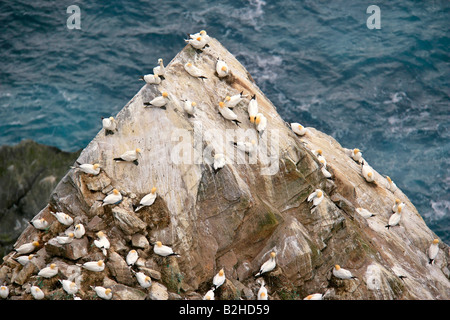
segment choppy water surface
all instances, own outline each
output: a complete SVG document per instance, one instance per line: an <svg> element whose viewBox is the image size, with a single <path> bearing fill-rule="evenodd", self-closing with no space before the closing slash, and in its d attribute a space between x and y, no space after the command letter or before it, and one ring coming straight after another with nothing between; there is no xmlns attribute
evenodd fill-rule
<svg viewBox="0 0 450 320"><path fill-rule="evenodd" d="M23 1L7 0L0 3L0 137L0 144L14 144L27 137L69 151L85 147L101 128L100 117L116 114L143 85L137 78L143 73L149 73L160 57L168 62L183 48L185 33L205 29L242 62L285 120L301 122L333 136L345 147L362 149L367 160L377 171L389 175L414 203L430 227L449 244L450 240L450 173L449 169L450 107L449 90L450 68L450 43L448 21L450 14L450 1L386 1L381 4L381 30L368 30L366 8L373 3L362 1L297 1L225 0L216 2L201 0L173 1L99 1L95 3L80 1ZM81 30L69 30L66 25L68 5L77 4L81 10Z"/></svg>

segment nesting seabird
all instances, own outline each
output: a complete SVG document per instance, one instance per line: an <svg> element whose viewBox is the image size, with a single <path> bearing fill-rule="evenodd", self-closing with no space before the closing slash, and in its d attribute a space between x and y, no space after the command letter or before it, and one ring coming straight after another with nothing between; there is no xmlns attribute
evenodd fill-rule
<svg viewBox="0 0 450 320"><path fill-rule="evenodd" d="M54 276L58 273L58 268L56 264L53 263L49 266L44 268L39 271L38 276L40 276L46 278L50 278Z"/></svg>
<svg viewBox="0 0 450 320"><path fill-rule="evenodd" d="M217 58L216 67L216 71L218 75L219 78L221 78L225 77L229 75L229 68L225 61L221 60L222 59Z"/></svg>
<svg viewBox="0 0 450 320"><path fill-rule="evenodd" d="M356 210L362 217L367 218L368 218L376 215L366 209L359 207L360 208L356 208Z"/></svg>
<svg viewBox="0 0 450 320"><path fill-rule="evenodd" d="M72 169L80 170L85 173L94 176L99 174L101 169L100 164L97 163L93 164L85 163L87 164L81 164L77 162L77 163L79 166L77 167L71 166Z"/></svg>
<svg viewBox="0 0 450 320"><path fill-rule="evenodd" d="M164 79L165 73L165 68L163 63L163 59L159 57L158 62L159 65L153 68L153 73L154 75L159 77L160 79Z"/></svg>
<svg viewBox="0 0 450 320"><path fill-rule="evenodd" d="M255 274L255 277L261 276L264 272L265 273L272 271L276 266L276 259L275 261L276 254L273 250L270 254L270 259L263 263L263 264L260 268L259 272Z"/></svg>
<svg viewBox="0 0 450 320"><path fill-rule="evenodd" d="M48 221L44 218L39 218L41 219L37 219L30 221L30 225L31 223L36 229L41 230L46 230L49 225Z"/></svg>
<svg viewBox="0 0 450 320"><path fill-rule="evenodd" d="M103 260L99 260L97 261L93 261L87 262L80 266L90 271L99 272L103 271L105 267L105 264Z"/></svg>
<svg viewBox="0 0 450 320"><path fill-rule="evenodd" d="M434 261L438 253L439 249L439 241L438 239L434 239L429 248L428 251L429 264L432 264Z"/></svg>
<svg viewBox="0 0 450 320"><path fill-rule="evenodd" d="M303 300L323 300L323 294L317 293L313 293L315 294L311 294L304 298Z"/></svg>
<svg viewBox="0 0 450 320"><path fill-rule="evenodd" d="M185 39L186 42L190 44L193 48L200 51L206 46L207 42L205 38L199 35L200 36L194 37L196 38Z"/></svg>
<svg viewBox="0 0 450 320"><path fill-rule="evenodd" d="M35 300L42 300L45 296L44 292L37 286L35 286L33 285L30 289L30 291L32 295Z"/></svg>
<svg viewBox="0 0 450 320"><path fill-rule="evenodd" d="M362 171L362 175L367 182L371 183L375 181L375 175L373 169L367 164L363 161L362 160L362 165L361 169Z"/></svg>
<svg viewBox="0 0 450 320"><path fill-rule="evenodd" d="M332 271L333 275L337 278L342 279L357 279L357 277L352 275L352 274L350 271L340 267L339 265L335 265Z"/></svg>
<svg viewBox="0 0 450 320"><path fill-rule="evenodd" d="M9 293L9 288L6 286L2 285L1 287L0 285L0 297L4 299L6 299L8 297Z"/></svg>
<svg viewBox="0 0 450 320"><path fill-rule="evenodd" d="M161 256L175 256L179 257L180 256L179 254L174 252L170 247L163 245L162 245L161 241L157 241L154 246L153 251L157 254Z"/></svg>
<svg viewBox="0 0 450 320"><path fill-rule="evenodd" d="M214 160L213 167L214 173L216 173L225 166L226 162L226 160L224 154L220 153L216 153L214 156Z"/></svg>
<svg viewBox="0 0 450 320"><path fill-rule="evenodd" d="M141 152L141 149L139 148L134 149L136 150L131 150L127 151L124 153L119 157L114 158L113 160L118 161L131 162L137 165L139 164L137 158L138 160L138 156Z"/></svg>
<svg viewBox="0 0 450 320"><path fill-rule="evenodd" d="M169 100L168 98L168 94L165 90L164 92L162 92L161 96L156 97L154 98L149 102L144 102L144 106L149 107L147 106L155 107L163 109L166 109L165 105L167 104Z"/></svg>
<svg viewBox="0 0 450 320"><path fill-rule="evenodd" d="M389 229L391 227L398 225L400 221L401 217L401 215L402 207L398 207L397 212L396 212L393 214L391 216L389 220L387 225L385 227Z"/></svg>
<svg viewBox="0 0 450 320"><path fill-rule="evenodd" d="M107 251L110 247L110 243L105 234L101 231L100 231L96 233L96 234L99 239L94 241L95 246L102 250L102 251L105 256L107 255Z"/></svg>
<svg viewBox="0 0 450 320"><path fill-rule="evenodd" d="M35 256L36 255L31 254L30 255L26 255L20 256L16 258L12 258L15 260L20 263L20 264L24 266L28 264Z"/></svg>
<svg viewBox="0 0 450 320"><path fill-rule="evenodd" d="M71 217L67 214L63 212L57 212L55 213L50 211L50 212L58 221L59 222L64 225L69 226L73 224L73 218Z"/></svg>
<svg viewBox="0 0 450 320"><path fill-rule="evenodd" d="M394 192L398 189L396 185L391 179L389 176L386 176L386 178L388 182L388 188L391 192L396 193Z"/></svg>
<svg viewBox="0 0 450 320"><path fill-rule="evenodd" d="M60 244L68 244L72 242L74 238L74 233L72 232L64 236L58 236L56 237L56 241Z"/></svg>
<svg viewBox="0 0 450 320"><path fill-rule="evenodd" d="M151 278L142 272L135 272L133 271L135 274L137 280L141 287L146 288L150 287L152 283Z"/></svg>
<svg viewBox="0 0 450 320"><path fill-rule="evenodd" d="M293 131L295 133L300 136L301 136L305 135L307 130L304 126L299 123L293 122L295 123L291 123L291 128Z"/></svg>
<svg viewBox="0 0 450 320"><path fill-rule="evenodd" d="M220 101L219 104L219 112L224 118L233 122L237 125L239 126L240 121L238 119L237 121L237 116L232 110L227 107L226 106L224 102Z"/></svg>
<svg viewBox="0 0 450 320"><path fill-rule="evenodd" d="M200 69L195 66L190 62L186 62L188 63L184 64L184 68L187 73L194 77L202 79L207 79L207 77L203 75L203 73Z"/></svg>
<svg viewBox="0 0 450 320"><path fill-rule="evenodd" d="M398 207L399 208L403 209L405 205L405 203L400 200L401 199L396 198L395 202L392 208L392 210L394 213L398 211Z"/></svg>
<svg viewBox="0 0 450 320"><path fill-rule="evenodd" d="M309 195L307 199L308 202L313 202L311 209L313 209L319 205L322 201L324 198L324 194L322 190L321 189L317 189Z"/></svg>
<svg viewBox="0 0 450 320"><path fill-rule="evenodd" d="M109 288L105 288L101 286L91 286L92 289L96 292L97 296L105 300L110 300L112 297L112 290Z"/></svg>
<svg viewBox="0 0 450 320"><path fill-rule="evenodd" d="M151 192L143 197L140 202L139 206L135 209L135 212L146 206L151 206L154 202L157 196L156 189L157 191L156 187L151 188Z"/></svg>
<svg viewBox="0 0 450 320"><path fill-rule="evenodd" d="M224 271L224 269L222 269L214 276L213 281L213 285L214 289L216 289L222 285L225 281L226 279Z"/></svg>
<svg viewBox="0 0 450 320"><path fill-rule="evenodd" d="M187 100L185 100L183 104L183 109L188 115L189 116L194 116L197 103L193 101Z"/></svg>
<svg viewBox="0 0 450 320"><path fill-rule="evenodd" d="M108 135L113 134L117 127L116 121L115 120L112 116L108 118L102 118L102 126L105 130L105 135Z"/></svg>
<svg viewBox="0 0 450 320"><path fill-rule="evenodd" d="M249 118L251 121L255 119L259 112L259 108L258 104L256 100L256 94L254 94L250 100L248 105L248 109Z"/></svg>
<svg viewBox="0 0 450 320"><path fill-rule="evenodd" d="M39 243L38 241L34 241L32 242L23 244L17 248L15 250L17 254L21 255L30 253L33 251L38 247L39 247Z"/></svg>
<svg viewBox="0 0 450 320"><path fill-rule="evenodd" d="M75 238L79 239L79 238L83 237L83 236L85 233L85 229L83 225L83 224L78 223L80 224L77 224L74 229L74 234Z"/></svg>
<svg viewBox="0 0 450 320"><path fill-rule="evenodd" d="M351 151L351 156L353 160L359 163L360 162L362 158L362 154L360 150L356 148L352 150Z"/></svg>
<svg viewBox="0 0 450 320"><path fill-rule="evenodd" d="M126 261L127 265L131 266L135 264L138 259L138 254L136 250L133 249L129 251L126 257Z"/></svg>
<svg viewBox="0 0 450 320"><path fill-rule="evenodd" d="M225 97L225 106L230 109L232 109L238 105L244 98L243 91L241 93L234 95Z"/></svg>
<svg viewBox="0 0 450 320"><path fill-rule="evenodd" d="M122 202L123 198L122 199L122 195L117 189L113 189L113 193L112 193L108 195L103 199L103 203L102 206L109 205L116 205Z"/></svg>
<svg viewBox="0 0 450 320"><path fill-rule="evenodd" d="M142 80L146 82L148 84L160 84L161 82L161 77L159 75L155 74L147 74L145 75L140 77L140 80Z"/></svg>
<svg viewBox="0 0 450 320"><path fill-rule="evenodd" d="M259 291L258 289L257 300L268 300L268 294L266 286L265 288L265 283L263 279L261 282L261 285Z"/></svg>
<svg viewBox="0 0 450 320"><path fill-rule="evenodd" d="M214 289L211 289L204 295L203 300L215 300L214 297Z"/></svg>
<svg viewBox="0 0 450 320"><path fill-rule="evenodd" d="M255 118L254 123L255 121L256 128L259 133L260 137L263 134L267 126L267 119L262 113L258 113Z"/></svg>
<svg viewBox="0 0 450 320"><path fill-rule="evenodd" d="M69 294L72 295L78 292L78 287L75 282L73 282L69 280L59 280L62 285L63 289Z"/></svg>
<svg viewBox="0 0 450 320"><path fill-rule="evenodd" d="M252 153L256 149L257 145L256 144L256 140L252 139L250 142L244 141L242 141L232 142L235 147L240 150L248 154Z"/></svg>

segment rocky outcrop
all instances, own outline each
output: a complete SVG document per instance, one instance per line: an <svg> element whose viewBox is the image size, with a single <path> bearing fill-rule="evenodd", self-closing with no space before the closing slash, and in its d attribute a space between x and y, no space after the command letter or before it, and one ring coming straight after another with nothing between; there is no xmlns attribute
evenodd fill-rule
<svg viewBox="0 0 450 320"><path fill-rule="evenodd" d="M326 299L450 299L449 247L441 241L439 253L433 264L429 264L426 252L432 240L437 237L427 226L413 205L401 191L389 192L384 177L375 171L375 183L367 183L361 175L361 168L333 138L312 128L302 137L297 136L279 115L275 108L259 89L243 66L215 39L211 39L210 45L200 53L188 45L167 65L165 79L158 85L145 85L117 115L117 133L106 135L102 129L77 159L81 163L101 163L101 174L92 177L77 170L70 170L56 187L47 206L35 218L44 217L52 223L47 231L38 231L30 225L20 236L14 247L39 239L38 256L25 267L14 261L14 251L6 256L0 270L0 282L9 285L11 299L30 299L29 287L34 284L40 285L48 299L68 299L57 280L36 278L36 272L51 262L59 266L58 278L71 279L80 285L78 296L84 299L96 299L90 286L101 285L112 289L114 299L200 299L211 288L214 275L223 267L227 280L215 292L216 299L255 299L260 285L254 275L270 256L270 252L276 251L276 269L263 275L270 299L302 299L312 293L324 293ZM74 218L74 224L81 223L86 227L86 235L69 244L59 245L51 239L72 229L57 222L50 211L62 211ZM218 102L241 91L247 98L234 108L240 122L239 126L218 114ZM267 128L261 136L248 118L247 103L255 94L260 110L268 120ZM231 142L240 138L244 132L257 141L257 151L250 155L235 149ZM399 226L385 228L396 197L406 203ZM169 99L165 109L144 107L144 103L164 92L168 92ZM153 187L158 188L155 204L135 212L134 208ZM156 240L173 248L180 256L160 257L152 251ZM125 151L141 148L138 164L113 161ZM106 257L93 243L99 231L104 231L111 244ZM358 279L342 280L332 276L331 269L337 264L351 271ZM120 190L124 200L116 205L102 206L102 201L113 189ZM101 272L91 272L80 267L82 263L103 259L107 267ZM214 71L218 56L228 64L232 74L220 79ZM212 166L213 156L222 150L227 154L228 163L216 173ZM318 187L324 191L324 200L312 210L307 198ZM321 164L312 151L321 149L333 178L327 179L321 171ZM189 61L201 69L206 79L194 78L185 71L183 65ZM195 117L189 117L183 110L184 99L198 102ZM137 282L135 272L142 272L152 278L152 286L144 289ZM125 258L130 249L138 251L139 259L131 269L126 266ZM366 220L355 211L360 206L377 215Z"/></svg>
<svg viewBox="0 0 450 320"><path fill-rule="evenodd" d="M64 152L57 148L36 143L30 140L25 140L14 146L0 146L0 236L0 258L12 250L15 241L28 225L28 221L32 219L39 211L47 205L50 195L58 183L82 151L72 152Z"/></svg>

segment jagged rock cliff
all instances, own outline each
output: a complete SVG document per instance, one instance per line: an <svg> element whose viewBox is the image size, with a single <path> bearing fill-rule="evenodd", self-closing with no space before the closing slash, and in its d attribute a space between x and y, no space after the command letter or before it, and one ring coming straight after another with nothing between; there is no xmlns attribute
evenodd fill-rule
<svg viewBox="0 0 450 320"><path fill-rule="evenodd" d="M243 66L214 38L201 54L188 45L166 66L165 79L158 85L145 85L117 115L117 132L109 135L102 129L77 159L81 163L99 163L102 171L96 177L71 169L55 188L48 205L36 215L52 222L45 232L30 226L22 233L14 247L38 239L37 256L24 267L14 260L14 251L6 256L0 270L0 281L10 288L10 299L31 299L30 286L39 285L49 299L72 299L61 287L57 279L72 279L80 288L76 295L84 299L98 298L90 286L104 286L112 289L114 299L200 299L210 289L214 275L223 267L227 280L215 293L217 299L255 299L260 286L254 276L272 251L276 252L277 268L263 276L271 299L302 299L311 293L325 293L325 299L450 299L449 248L443 242L433 265L428 263L427 250L436 235L428 228L414 206L400 190L391 193L384 177L375 171L375 183L367 183L361 175L361 168L333 138L312 128L302 137L297 136L279 115L275 108L259 89ZM225 120L218 112L219 101L241 92L248 97L234 108L240 124ZM268 122L265 132L260 136L249 119L247 105L253 94ZM146 274L154 280L149 288L142 288L124 260L130 249L136 249L140 257L132 269ZM79 222L85 226L87 234L69 244L60 245L53 238L70 230ZM257 140L257 151L250 156L234 148L232 144L243 132ZM396 197L406 203L399 226L386 228ZM171 247L181 256L161 257L152 252L155 240ZM154 204L135 213L134 208L153 187L157 188L157 197ZM125 151L141 148L138 164L113 161ZM104 231L111 244L106 257L93 243L99 231ZM169 93L166 109L143 107L145 103L164 92ZM230 161L216 173L210 164L214 155L223 149ZM332 276L331 271L336 264L351 271L358 279L342 280ZM36 272L53 262L59 267L58 275L49 279L38 277ZM114 189L118 189L124 198L120 204L103 206L101 201ZM312 151L322 149L333 179L326 179L321 170L321 164ZM324 190L324 200L311 211L307 197L318 188ZM104 259L106 266L102 272L93 272L80 267L82 263ZM216 61L218 57L228 64L232 75L220 79L216 73ZM201 69L206 79L191 77L182 66L189 61ZM75 220L71 226L63 226L49 211L67 213ZM189 117L182 107L185 99L197 102L195 117ZM363 219L355 210L362 206L377 215Z"/></svg>

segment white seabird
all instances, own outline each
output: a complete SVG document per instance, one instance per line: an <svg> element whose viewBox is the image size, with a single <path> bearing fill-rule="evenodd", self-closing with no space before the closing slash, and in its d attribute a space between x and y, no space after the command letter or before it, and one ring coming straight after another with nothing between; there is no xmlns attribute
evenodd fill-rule
<svg viewBox="0 0 450 320"><path fill-rule="evenodd" d="M370 183L375 181L375 177L373 169L367 164L363 161L361 171L362 169L362 175L366 181Z"/></svg>
<svg viewBox="0 0 450 320"><path fill-rule="evenodd" d="M191 34L189 35L190 39L194 39L199 37L199 36L203 37L203 38L207 45L209 43L210 39L209 35L207 35L207 32L205 30L201 30L200 32L193 34Z"/></svg>
<svg viewBox="0 0 450 320"><path fill-rule="evenodd" d="M184 64L184 68L187 73L194 77L203 79L207 79L207 77L203 76L203 72L198 68L191 63L192 62L186 62L188 63Z"/></svg>
<svg viewBox="0 0 450 320"><path fill-rule="evenodd" d="M0 285L0 297L4 299L6 299L8 297L9 293L9 288L6 286L2 285L1 287Z"/></svg>
<svg viewBox="0 0 450 320"><path fill-rule="evenodd" d="M398 211L398 208L404 209L402 208L406 205L405 204L404 202L401 202L401 200L397 198L395 201L394 206L393 204L392 210L394 213Z"/></svg>
<svg viewBox="0 0 450 320"><path fill-rule="evenodd" d="M243 99L244 98L243 91L241 93L234 95L225 97L225 105L227 108L232 109L240 103Z"/></svg>
<svg viewBox="0 0 450 320"><path fill-rule="evenodd" d="M322 166L321 169L322 174L328 179L330 179L332 177L331 173L327 170L325 166Z"/></svg>
<svg viewBox="0 0 450 320"><path fill-rule="evenodd" d="M302 136L306 134L307 130L304 126L299 123L293 122L295 123L291 123L291 128L293 131L295 133L300 136Z"/></svg>
<svg viewBox="0 0 450 320"><path fill-rule="evenodd" d="M155 74L147 74L145 75L140 77L140 80L142 80L146 82L148 84L159 84L161 83L161 79L159 75Z"/></svg>
<svg viewBox="0 0 450 320"><path fill-rule="evenodd" d="M211 289L204 295L203 300L215 300L214 297L214 289Z"/></svg>
<svg viewBox="0 0 450 320"><path fill-rule="evenodd" d="M386 176L386 178L388 182L388 188L391 192L396 193L394 192L398 189L396 185L391 179L389 176Z"/></svg>
<svg viewBox="0 0 450 320"><path fill-rule="evenodd" d="M30 289L30 291L34 299L38 300L42 300L45 296L43 291L38 287L33 285Z"/></svg>
<svg viewBox="0 0 450 320"><path fill-rule="evenodd" d="M262 113L258 113L255 118L254 122L256 126L257 131L258 131L260 136L263 134L267 126L267 119Z"/></svg>
<svg viewBox="0 0 450 320"><path fill-rule="evenodd" d="M94 175L94 176L99 174L101 169L100 164L96 163L95 164L91 164L85 163L87 164L81 164L77 167L70 167L73 169L78 169L87 174Z"/></svg>
<svg viewBox="0 0 450 320"><path fill-rule="evenodd" d="M360 150L356 148L351 151L351 156L353 160L359 163L362 158L362 154Z"/></svg>
<svg viewBox="0 0 450 320"><path fill-rule="evenodd" d="M36 255L31 254L30 255L26 255L17 257L18 258L12 258L15 260L20 263L20 264L24 266L30 262L35 256Z"/></svg>
<svg viewBox="0 0 450 320"><path fill-rule="evenodd" d="M56 264L53 263L49 266L44 268L39 271L38 276L40 276L46 278L50 278L54 276L58 273L58 268Z"/></svg>
<svg viewBox="0 0 450 320"><path fill-rule="evenodd" d="M324 198L324 194L322 190L321 189L317 189L309 195L307 199L308 202L313 202L313 204L311 208L312 209L316 207L321 203Z"/></svg>
<svg viewBox="0 0 450 320"><path fill-rule="evenodd" d="M311 294L304 298L303 300L323 300L323 294L317 293L313 294Z"/></svg>
<svg viewBox="0 0 450 320"><path fill-rule="evenodd" d="M163 63L163 59L159 57L158 62L159 65L153 68L153 73L154 75L164 79L165 73L165 68Z"/></svg>
<svg viewBox="0 0 450 320"><path fill-rule="evenodd" d="M62 285L63 289L69 294L72 295L78 292L78 287L75 282L73 282L69 280L59 280Z"/></svg>
<svg viewBox="0 0 450 320"><path fill-rule="evenodd" d="M151 206L154 202L157 196L156 189L157 191L156 187L151 188L151 192L143 197L140 202L139 206L135 209L135 212L146 206Z"/></svg>
<svg viewBox="0 0 450 320"><path fill-rule="evenodd" d="M69 226L73 224L73 218L71 217L67 214L63 212L57 212L55 213L50 211L50 212L58 221L59 222L64 225Z"/></svg>
<svg viewBox="0 0 450 320"><path fill-rule="evenodd" d="M213 165L214 173L216 173L225 166L226 162L226 160L224 154L220 153L218 153L214 155L214 161Z"/></svg>
<svg viewBox="0 0 450 320"><path fill-rule="evenodd" d="M400 206L395 213L391 215L390 219L389 219L388 223L385 227L389 229L391 227L395 226L399 224L401 217L401 213L402 209Z"/></svg>
<svg viewBox="0 0 450 320"><path fill-rule="evenodd" d="M189 115L187 116L194 116L197 103L193 101L187 100L185 100L183 106L184 111Z"/></svg>
<svg viewBox="0 0 450 320"><path fill-rule="evenodd" d="M79 238L83 237L83 236L85 233L85 229L83 225L83 224L78 223L80 224L77 224L74 229L74 234L75 238L79 239Z"/></svg>
<svg viewBox="0 0 450 320"><path fill-rule="evenodd" d="M270 254L271 257L261 266L259 272L255 274L255 277L257 277L265 273L272 271L276 266L276 259L275 261L276 254L273 250Z"/></svg>
<svg viewBox="0 0 450 320"><path fill-rule="evenodd" d="M109 288L105 288L101 286L91 286L92 289L96 292L97 296L105 300L110 300L112 297L112 290Z"/></svg>
<svg viewBox="0 0 450 320"><path fill-rule="evenodd" d="M160 241L157 241L154 246L153 251L157 254L161 256L173 256L173 255L178 257L180 256L179 254L174 252L170 247L163 245L162 244Z"/></svg>
<svg viewBox="0 0 450 320"><path fill-rule="evenodd" d="M126 257L126 261L127 265L131 266L135 264L138 259L138 254L136 250L133 249L129 251Z"/></svg>
<svg viewBox="0 0 450 320"><path fill-rule="evenodd" d="M118 204L123 200L122 195L117 189L113 189L113 193L110 194L106 196L103 200L103 202L102 206L109 205L114 205Z"/></svg>
<svg viewBox="0 0 450 320"><path fill-rule="evenodd" d="M229 75L229 70L228 66L225 61L221 60L218 57L216 65L216 71L218 75L219 78L221 78L225 77Z"/></svg>
<svg viewBox="0 0 450 320"><path fill-rule="evenodd" d="M216 289L222 285L225 282L226 278L224 273L224 269L222 269L214 276L213 281L213 285L215 289Z"/></svg>
<svg viewBox="0 0 450 320"><path fill-rule="evenodd" d="M434 261L439 251L439 241L438 239L434 239L428 250L429 265L430 263L431 265Z"/></svg>
<svg viewBox="0 0 450 320"><path fill-rule="evenodd" d="M127 151L124 153L119 157L114 158L113 160L118 161L132 162L136 165L138 165L138 156L141 152L141 149L139 148L134 149L136 150L131 150Z"/></svg>
<svg viewBox="0 0 450 320"><path fill-rule="evenodd" d="M252 139L250 142L244 141L232 142L235 147L236 145L236 148L248 154L252 153L256 148L256 140Z"/></svg>
<svg viewBox="0 0 450 320"><path fill-rule="evenodd" d="M259 112L259 108L258 104L256 100L256 94L254 94L249 102L247 111L248 109L249 118L251 121L255 119Z"/></svg>
<svg viewBox="0 0 450 320"><path fill-rule="evenodd" d="M335 265L332 272L334 276L340 279L357 279L357 277L352 275L352 273L348 270L342 268L338 265Z"/></svg>
<svg viewBox="0 0 450 320"><path fill-rule="evenodd" d="M57 236L56 239L59 244L68 244L72 242L74 238L74 233L70 232L67 236Z"/></svg>
<svg viewBox="0 0 450 320"><path fill-rule="evenodd" d="M102 118L102 126L104 130L105 128L105 135L115 134L114 133L114 132L116 129L117 125L115 120L112 116L108 118Z"/></svg>
<svg viewBox="0 0 450 320"><path fill-rule="evenodd" d="M366 209L359 207L360 208L356 208L356 210L362 217L367 218L368 218L376 215Z"/></svg>
<svg viewBox="0 0 450 320"><path fill-rule="evenodd" d="M39 243L38 241L34 241L32 242L23 244L14 250L18 253L17 254L21 255L30 253L36 249L38 246L39 248Z"/></svg>
<svg viewBox="0 0 450 320"><path fill-rule="evenodd" d="M165 105L167 104L169 100L168 98L168 94L165 90L164 92L162 92L161 96L156 97L154 98L149 102L144 102L144 106L159 107L157 108L165 109Z"/></svg>
<svg viewBox="0 0 450 320"><path fill-rule="evenodd" d="M195 38L185 39L185 41L191 45L194 48L198 50L202 50L205 46L207 43L207 41L202 36L198 36Z"/></svg>
<svg viewBox="0 0 450 320"><path fill-rule="evenodd" d="M41 219L37 219L33 220L30 222L36 229L41 230L45 230L48 226L49 225L48 221L44 218L39 218Z"/></svg>
<svg viewBox="0 0 450 320"><path fill-rule="evenodd" d="M105 264L103 260L99 260L97 261L93 261L87 262L80 266L90 271L99 272L103 271L105 267Z"/></svg>
<svg viewBox="0 0 450 320"><path fill-rule="evenodd" d="M102 250L102 251L105 256L107 255L107 251L110 247L110 243L105 234L101 231L100 231L95 234L97 235L99 239L94 241L95 246Z"/></svg>
<svg viewBox="0 0 450 320"><path fill-rule="evenodd" d="M219 101L219 112L224 118L233 122L237 125L239 126L240 121L238 119L237 121L237 116L232 110L225 106L225 103L221 101L220 103Z"/></svg>
<svg viewBox="0 0 450 320"><path fill-rule="evenodd" d="M135 272L135 275L137 280L141 287L146 288L150 287L152 283L151 278L145 274L141 272Z"/></svg>
<svg viewBox="0 0 450 320"><path fill-rule="evenodd" d="M261 281L261 285L257 295L257 300L268 300L268 295L267 288L265 286L265 282L263 281Z"/></svg>

